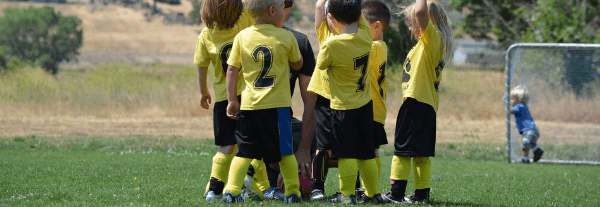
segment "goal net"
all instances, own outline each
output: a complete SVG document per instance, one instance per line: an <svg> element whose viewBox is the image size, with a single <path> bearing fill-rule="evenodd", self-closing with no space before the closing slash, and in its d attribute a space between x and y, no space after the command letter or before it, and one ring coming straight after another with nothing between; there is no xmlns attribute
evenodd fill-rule
<svg viewBox="0 0 600 207"><path fill-rule="evenodd" d="M521 162L523 155L521 144L522 137L517 128L513 117L510 113L510 91L517 86L526 87L529 93L528 107L540 134L537 144L544 152L540 163L589 164L600 165L600 44L531 43L519 43L509 46L506 55L506 90L504 98L504 105L507 111L506 117L507 158L509 163ZM529 158L533 158L533 151L529 150Z"/></svg>

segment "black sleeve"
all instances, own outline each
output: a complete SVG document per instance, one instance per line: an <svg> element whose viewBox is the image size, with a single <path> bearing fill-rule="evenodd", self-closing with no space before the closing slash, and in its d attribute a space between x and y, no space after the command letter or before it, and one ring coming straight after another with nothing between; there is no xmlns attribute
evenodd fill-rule
<svg viewBox="0 0 600 207"><path fill-rule="evenodd" d="M307 37L303 35L303 38L299 42L299 46L301 54L303 57L303 65L301 69L299 69L298 73L303 75L312 76L316 64L313 51L310 43Z"/></svg>

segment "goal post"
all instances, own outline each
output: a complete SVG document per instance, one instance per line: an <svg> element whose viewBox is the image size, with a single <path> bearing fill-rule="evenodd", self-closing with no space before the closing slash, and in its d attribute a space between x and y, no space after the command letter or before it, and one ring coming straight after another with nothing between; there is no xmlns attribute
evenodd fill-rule
<svg viewBox="0 0 600 207"><path fill-rule="evenodd" d="M600 44L550 43L518 43L510 46L506 52L506 63L505 67L506 87L503 103L506 110L506 155L508 163L520 162L522 156L521 143L521 136L515 126L511 125L510 100L510 91L517 85L525 86L529 90L530 96L529 107L536 124L540 129L539 120L554 123L589 123L600 128ZM597 135L597 131L575 138L557 133L552 128L552 133L540 130L540 141L545 144L540 146L545 151L540 163L576 164L585 164L600 165L600 139Z"/></svg>

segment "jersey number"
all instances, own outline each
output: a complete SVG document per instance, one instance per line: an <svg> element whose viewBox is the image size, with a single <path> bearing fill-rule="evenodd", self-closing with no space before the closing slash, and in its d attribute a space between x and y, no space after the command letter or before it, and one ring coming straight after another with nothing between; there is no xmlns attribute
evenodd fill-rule
<svg viewBox="0 0 600 207"><path fill-rule="evenodd" d="M356 92L364 91L365 85L364 77L365 77L369 59L369 53L366 54L360 57L354 58L354 70L361 70L361 75L359 79L357 84L358 86Z"/></svg>
<svg viewBox="0 0 600 207"><path fill-rule="evenodd" d="M222 71L224 75L226 74L228 66L227 61L233 45L232 43L226 43L221 49L219 53L221 60Z"/></svg>
<svg viewBox="0 0 600 207"><path fill-rule="evenodd" d="M267 76L267 75L271 68L272 62L272 54L271 49L266 46L262 45L255 48L252 54L253 58L255 62L260 62L259 56L262 52L262 66L259 75L255 81L254 82L254 87L257 88L262 88L273 87L274 85L275 77L273 76Z"/></svg>
<svg viewBox="0 0 600 207"><path fill-rule="evenodd" d="M380 89L380 95L385 101L385 96L384 91L382 87L382 85L386 78L385 73L386 66L386 62L384 62L379 66L379 70L380 74L377 81Z"/></svg>

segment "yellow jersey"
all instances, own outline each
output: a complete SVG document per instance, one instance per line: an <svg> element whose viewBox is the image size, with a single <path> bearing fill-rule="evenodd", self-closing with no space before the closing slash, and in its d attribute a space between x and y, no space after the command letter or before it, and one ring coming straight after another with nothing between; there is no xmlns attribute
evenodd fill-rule
<svg viewBox="0 0 600 207"><path fill-rule="evenodd" d="M194 59L194 63L199 67L211 67L214 71L214 81L213 85L215 93L216 102L224 101L227 100L226 83L226 72L228 66L226 62L232 47L234 37L242 30L255 24L255 21L250 13L244 8L238 20L232 29L222 30L216 28L211 28L205 27L198 37ZM238 82L237 91L238 96L244 88L244 82Z"/></svg>
<svg viewBox="0 0 600 207"><path fill-rule="evenodd" d="M324 71L329 70L329 82L331 98L330 103L331 108L337 110L346 110L355 109L365 105L371 100L371 88L369 82L370 75L367 71L369 66L369 55L372 43L372 36L370 31L369 24L362 15L358 25L358 32L350 34L342 34L328 37L321 47L321 50L317 58L316 70Z"/></svg>
<svg viewBox="0 0 600 207"><path fill-rule="evenodd" d="M314 70L308 88L307 86L307 91L311 92L316 93L324 97L324 98L331 99L329 84L329 70ZM320 45L322 46L325 41L330 37L336 35L330 31L327 24L326 19L321 22L319 29L316 29L316 24L315 26L316 32L318 39Z"/></svg>
<svg viewBox="0 0 600 207"><path fill-rule="evenodd" d="M254 110L287 107L291 107L291 96L289 82L290 71L289 62L297 62L302 58L297 41L292 33L284 29L276 27L270 24L261 24L252 26L242 31L235 37L232 50L229 58L227 64L234 66L241 69L246 86L242 93L242 98L240 106L240 110ZM241 82L240 77L237 82Z"/></svg>
<svg viewBox="0 0 600 207"><path fill-rule="evenodd" d="M371 90L371 96L373 103L373 109L374 121L378 122L385 125L386 113L387 113L386 106L386 92L387 88L385 70L386 72L387 52L387 47L386 43L381 40L373 41L370 54L370 63L369 67Z"/></svg>
<svg viewBox="0 0 600 207"><path fill-rule="evenodd" d="M442 78L442 73L445 63L443 60L442 42L441 36L432 21L433 20L429 20L428 25L425 30L421 32L421 36L416 45L410 50L404 65L402 78L403 100L409 97L416 99L418 101L431 105L437 114L437 112L439 101L439 85Z"/></svg>

